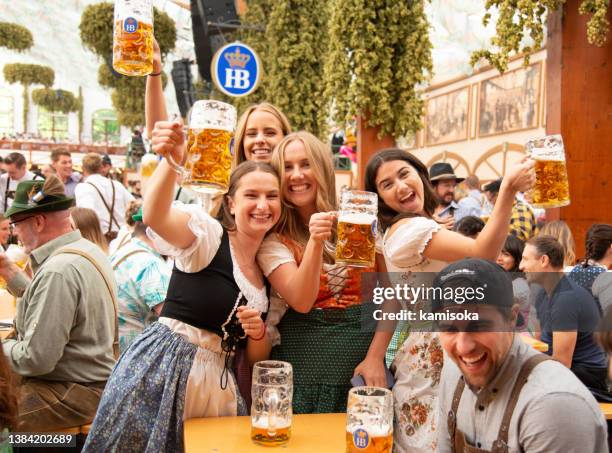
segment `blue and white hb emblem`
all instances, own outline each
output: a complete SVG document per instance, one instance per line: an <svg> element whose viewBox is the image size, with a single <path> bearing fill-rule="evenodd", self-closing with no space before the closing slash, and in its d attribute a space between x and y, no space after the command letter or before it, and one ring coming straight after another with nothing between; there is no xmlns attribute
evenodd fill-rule
<svg viewBox="0 0 612 453"><path fill-rule="evenodd" d="M212 60L211 67L211 73L215 84L217 88L228 96L237 97L245 96L255 91L260 81L262 74L262 66L259 58L253 49L243 43L235 42L224 46L218 50Z"/></svg>

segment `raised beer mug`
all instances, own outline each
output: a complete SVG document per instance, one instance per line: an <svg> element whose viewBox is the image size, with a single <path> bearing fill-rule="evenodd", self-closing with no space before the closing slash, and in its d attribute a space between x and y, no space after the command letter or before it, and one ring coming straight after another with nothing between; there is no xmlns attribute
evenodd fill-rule
<svg viewBox="0 0 612 453"><path fill-rule="evenodd" d="M526 144L526 149L530 157L535 160L536 182L529 195L532 206L539 208L550 208L566 206L570 204L569 185L563 141L561 135L552 135L530 140Z"/></svg>
<svg viewBox="0 0 612 453"><path fill-rule="evenodd" d="M353 387L349 392L347 407L346 440L346 453L391 453L393 443L393 399L391 391L382 387Z"/></svg>
<svg viewBox="0 0 612 453"><path fill-rule="evenodd" d="M254 366L252 383L251 438L255 443L266 446L275 446L287 444L291 434L292 412L292 397L293 393L292 366L285 361L258 361Z"/></svg>
<svg viewBox="0 0 612 453"><path fill-rule="evenodd" d="M143 76L151 73L153 69L153 7L152 0L116 0L114 10L113 57L113 70L128 76Z"/></svg>
<svg viewBox="0 0 612 453"><path fill-rule="evenodd" d="M375 251L377 228L377 215L378 197L376 193L353 190L344 190L341 194L340 208L338 219L336 252L335 263L359 267L373 267L375 263Z"/></svg>
<svg viewBox="0 0 612 453"><path fill-rule="evenodd" d="M227 193L233 158L233 135L236 125L237 111L232 105L214 100L204 100L195 102L188 116L189 127L188 132L187 152L184 168L178 165L168 155L168 162L182 177L182 185L188 187L201 194L208 194Z"/></svg>

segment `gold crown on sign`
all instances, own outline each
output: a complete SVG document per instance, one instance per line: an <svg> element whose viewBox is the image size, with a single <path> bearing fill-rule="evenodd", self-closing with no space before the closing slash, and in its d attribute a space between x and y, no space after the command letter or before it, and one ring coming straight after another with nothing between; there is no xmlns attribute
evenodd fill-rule
<svg viewBox="0 0 612 453"><path fill-rule="evenodd" d="M244 68L248 62L251 58L249 55L240 53L240 48L237 47L233 53L226 53L224 56L227 61L232 68L237 67Z"/></svg>

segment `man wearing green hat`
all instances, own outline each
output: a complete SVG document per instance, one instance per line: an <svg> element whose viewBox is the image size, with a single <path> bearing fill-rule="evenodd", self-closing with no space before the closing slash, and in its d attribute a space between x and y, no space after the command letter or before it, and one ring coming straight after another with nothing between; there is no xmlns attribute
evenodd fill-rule
<svg viewBox="0 0 612 453"><path fill-rule="evenodd" d="M113 344L116 337L116 323L115 286L110 265L102 250L71 229L69 212L74 200L64 195L63 185L57 177L51 176L45 181L22 181L17 187L14 202L6 213L30 258L33 276L31 280L2 254L0 254L0 274L8 283L8 290L18 298L15 321L16 337L2 341L4 353L13 370L23 377L18 394L19 410L16 431L46 431L80 425L92 421L102 390L114 364Z"/></svg>

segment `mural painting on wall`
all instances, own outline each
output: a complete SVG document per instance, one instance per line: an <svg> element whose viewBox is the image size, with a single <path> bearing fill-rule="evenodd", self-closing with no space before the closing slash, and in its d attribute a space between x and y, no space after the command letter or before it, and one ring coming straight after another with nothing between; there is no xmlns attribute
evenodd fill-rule
<svg viewBox="0 0 612 453"><path fill-rule="evenodd" d="M426 105L425 124L425 144L429 146L458 141L467 140L468 134L469 102L469 97L470 91L469 87L465 87L458 90L428 99Z"/></svg>
<svg viewBox="0 0 612 453"><path fill-rule="evenodd" d="M486 136L538 127L541 67L541 63L537 63L526 68L521 68L481 82L479 93L478 136Z"/></svg>

